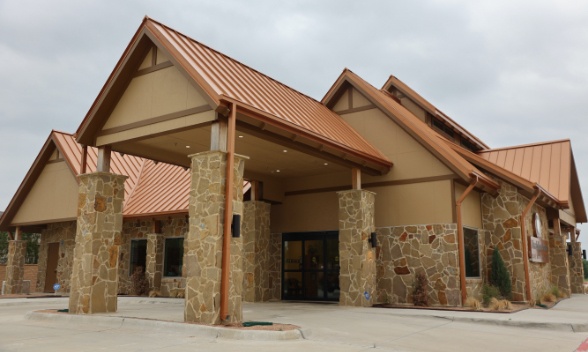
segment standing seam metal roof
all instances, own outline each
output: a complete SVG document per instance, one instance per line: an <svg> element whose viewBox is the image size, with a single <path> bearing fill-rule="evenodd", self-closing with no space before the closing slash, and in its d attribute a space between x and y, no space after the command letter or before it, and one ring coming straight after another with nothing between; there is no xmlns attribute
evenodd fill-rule
<svg viewBox="0 0 588 352"><path fill-rule="evenodd" d="M197 82L205 81L204 88L214 101L219 101L221 96L225 96L272 115L301 129L376 159L383 163L391 164L385 156L362 137L338 115L319 102L259 72L164 25L150 19L146 19L145 25L158 39L167 41L171 54L175 50L190 66L184 68L193 76Z"/></svg>

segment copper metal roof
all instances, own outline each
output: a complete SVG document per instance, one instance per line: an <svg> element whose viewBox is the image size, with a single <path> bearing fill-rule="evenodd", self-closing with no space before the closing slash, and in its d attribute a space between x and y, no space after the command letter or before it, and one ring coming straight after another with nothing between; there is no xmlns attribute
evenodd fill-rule
<svg viewBox="0 0 588 352"><path fill-rule="evenodd" d="M317 101L275 80L152 19L145 18L130 44L79 128L77 134L79 143L92 144L93 137L89 127L98 128L99 123L93 120L103 101L108 100L109 91L115 89L117 77L121 77L121 73L133 50L146 36L169 55L171 60L192 78L202 89L215 109L220 105L225 98L238 102L243 111L258 111L273 118L273 122L299 132L311 139L332 146L349 154L364 158L381 166L382 172L387 172L392 164L385 156L362 137L339 116ZM106 119L109 114L105 113L97 119Z"/></svg>
<svg viewBox="0 0 588 352"><path fill-rule="evenodd" d="M389 93L384 90L379 90L368 83L348 69L345 69L336 82L323 99L323 103L328 104L331 98L337 95L337 91L343 88L345 83L350 84L359 91L396 122L406 131L441 160L461 178L468 183L473 173L477 175L486 190L492 193L498 188L498 184L479 170L453 150L440 139L438 134L391 97Z"/></svg>
<svg viewBox="0 0 588 352"><path fill-rule="evenodd" d="M412 100L418 105L432 115L439 118L460 134L475 143L479 148L484 149L489 148L483 141L445 114L424 98L410 87L396 77L391 75L382 88L383 90L388 91L392 86L396 88L401 92Z"/></svg>
<svg viewBox="0 0 588 352"><path fill-rule="evenodd" d="M127 199L136 186L141 170L146 160L139 157L128 155L122 155L113 151L111 158L111 171L116 174L128 176L125 182L125 199ZM75 140L73 135L62 132L52 131L52 137L72 170L76 176L81 174L81 163L82 147ZM86 173L95 172L97 163L97 152L96 148L89 147L87 150L87 166Z"/></svg>
<svg viewBox="0 0 588 352"><path fill-rule="evenodd" d="M181 167L164 163L156 163L150 160L146 160L138 183L136 188L126 203L123 212L124 217L136 217L174 213L187 213L189 204L189 199L191 180L191 173Z"/></svg>

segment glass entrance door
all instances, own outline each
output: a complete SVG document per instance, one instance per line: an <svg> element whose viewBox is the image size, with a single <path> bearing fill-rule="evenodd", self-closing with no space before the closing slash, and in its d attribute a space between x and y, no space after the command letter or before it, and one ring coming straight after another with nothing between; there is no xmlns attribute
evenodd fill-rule
<svg viewBox="0 0 588 352"><path fill-rule="evenodd" d="M311 233L291 233L283 235L282 240L283 265L282 270L282 300L330 300L337 301L339 297L339 265L338 232L313 232Z"/></svg>

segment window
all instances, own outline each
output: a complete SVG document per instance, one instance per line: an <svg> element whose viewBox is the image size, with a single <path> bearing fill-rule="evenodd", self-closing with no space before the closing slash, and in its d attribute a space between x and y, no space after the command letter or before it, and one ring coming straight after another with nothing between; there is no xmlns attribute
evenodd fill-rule
<svg viewBox="0 0 588 352"><path fill-rule="evenodd" d="M447 125L439 119L433 117L432 122L432 126L439 131L446 135L450 140L454 140L455 134L452 128Z"/></svg>
<svg viewBox="0 0 588 352"><path fill-rule="evenodd" d="M140 239L138 240L131 240L130 261L129 271L129 275L132 275L137 267L141 267L143 272L145 272L146 266L146 259L147 239Z"/></svg>
<svg viewBox="0 0 588 352"><path fill-rule="evenodd" d="M182 268L184 251L183 246L184 238L167 238L165 241L164 266L164 276L171 277L177 277L182 275Z"/></svg>
<svg viewBox="0 0 588 352"><path fill-rule="evenodd" d="M464 239L465 261L466 277L480 277L480 257L478 235L478 230L469 228L464 228Z"/></svg>

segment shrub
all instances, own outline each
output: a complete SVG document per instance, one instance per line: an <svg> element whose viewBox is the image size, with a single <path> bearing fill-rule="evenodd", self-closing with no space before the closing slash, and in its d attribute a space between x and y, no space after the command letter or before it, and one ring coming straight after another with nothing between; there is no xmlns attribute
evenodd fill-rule
<svg viewBox="0 0 588 352"><path fill-rule="evenodd" d="M588 260L584 259L583 260L584 277L585 280L588 280Z"/></svg>
<svg viewBox="0 0 588 352"><path fill-rule="evenodd" d="M488 307L492 299L492 298L496 298L500 296L500 293L498 288L494 286L485 284L482 289L483 301L484 306Z"/></svg>
<svg viewBox="0 0 588 352"><path fill-rule="evenodd" d="M475 310L480 310L481 308L481 304L479 300L475 298L471 297L468 297L465 302L465 306L468 307L469 307Z"/></svg>
<svg viewBox="0 0 588 352"><path fill-rule="evenodd" d="M422 271L416 274L415 278L413 294L413 302L415 306L428 306L428 295L427 291L428 283L426 276Z"/></svg>
<svg viewBox="0 0 588 352"><path fill-rule="evenodd" d="M497 287L504 298L510 299L512 291L510 275L502 259L498 250L494 249L492 260L492 266L490 276L490 284Z"/></svg>
<svg viewBox="0 0 588 352"><path fill-rule="evenodd" d="M563 294L559 289L557 286L552 286L551 290L551 294L557 298L563 298Z"/></svg>

